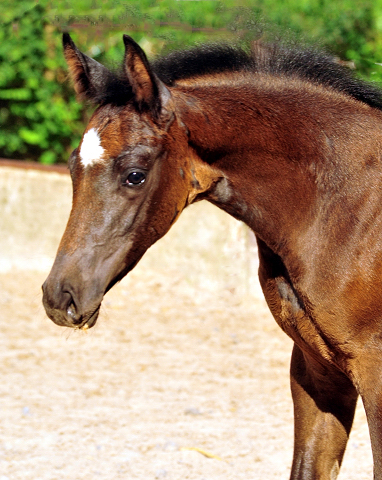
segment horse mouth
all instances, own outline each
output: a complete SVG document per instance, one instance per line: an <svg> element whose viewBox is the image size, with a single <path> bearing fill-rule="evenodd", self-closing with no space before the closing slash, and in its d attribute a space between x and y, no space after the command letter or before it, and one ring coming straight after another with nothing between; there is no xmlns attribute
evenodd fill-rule
<svg viewBox="0 0 382 480"><path fill-rule="evenodd" d="M76 329L86 331L91 328L96 324L100 311L101 304L93 311L93 313L86 315L86 319L85 317L80 324L74 325L72 326Z"/></svg>

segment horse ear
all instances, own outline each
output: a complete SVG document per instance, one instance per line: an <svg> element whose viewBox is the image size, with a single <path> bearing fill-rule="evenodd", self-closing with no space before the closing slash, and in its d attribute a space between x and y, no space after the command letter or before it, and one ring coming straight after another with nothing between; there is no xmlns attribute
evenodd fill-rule
<svg viewBox="0 0 382 480"><path fill-rule="evenodd" d="M80 52L76 46L68 33L63 33L63 40L64 54L69 70L70 76L74 83L74 87L77 94L81 97L97 103L98 93L102 91L102 87L106 79L112 75L108 69L93 59Z"/></svg>
<svg viewBox="0 0 382 480"><path fill-rule="evenodd" d="M128 35L123 36L125 48L124 70L134 95L135 100L140 109L148 108L154 116L158 116L162 111L170 97L170 93L163 83L158 79L152 70L145 54L141 47Z"/></svg>

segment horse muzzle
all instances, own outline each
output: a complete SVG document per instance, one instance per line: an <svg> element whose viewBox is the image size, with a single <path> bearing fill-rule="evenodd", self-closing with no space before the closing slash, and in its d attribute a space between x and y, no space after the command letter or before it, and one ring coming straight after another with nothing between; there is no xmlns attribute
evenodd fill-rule
<svg viewBox="0 0 382 480"><path fill-rule="evenodd" d="M64 326L79 329L85 330L94 326L98 318L103 294L94 296L90 302L80 301L79 295L74 294L68 286L62 287L48 277L42 286L43 294L43 304L48 317L55 323L60 326Z"/></svg>

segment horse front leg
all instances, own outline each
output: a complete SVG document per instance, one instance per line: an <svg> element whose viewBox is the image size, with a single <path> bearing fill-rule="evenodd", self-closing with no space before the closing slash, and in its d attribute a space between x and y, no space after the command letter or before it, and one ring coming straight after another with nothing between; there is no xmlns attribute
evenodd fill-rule
<svg viewBox="0 0 382 480"><path fill-rule="evenodd" d="M377 399L375 394L363 396L363 402L368 422L373 457L374 477L375 480L382 480L382 395L380 391Z"/></svg>
<svg viewBox="0 0 382 480"><path fill-rule="evenodd" d="M351 366L351 373L355 384L356 384L364 405L368 423L373 456L374 476L374 480L382 480L382 372L382 350L379 346L380 340L377 338L369 342L364 342L368 344L362 348L362 353L358 356L354 356L353 364Z"/></svg>
<svg viewBox="0 0 382 480"><path fill-rule="evenodd" d="M334 480L338 474L353 421L358 394L352 382L336 367L314 359L314 351L320 356L314 332L309 336L302 329L303 335L295 331L300 326L309 325L309 319L303 305L294 288L282 259L269 248L262 240L258 239L258 247L260 264L259 277L266 301L278 324L291 338L310 349L310 355L295 345L292 356L291 367L291 386L295 417L295 441L291 480ZM313 346L309 347L303 340L303 336L312 339Z"/></svg>
<svg viewBox="0 0 382 480"><path fill-rule="evenodd" d="M294 453L290 480L334 480L338 475L353 421L358 394L352 383L343 373L332 367L324 366L302 351L295 344L292 356L291 367L291 388L294 407L295 428L294 441Z"/></svg>
<svg viewBox="0 0 382 480"><path fill-rule="evenodd" d="M376 480L382 480L382 395L380 391L377 399L375 395L376 394L363 396L363 401L367 417L373 456L374 478Z"/></svg>

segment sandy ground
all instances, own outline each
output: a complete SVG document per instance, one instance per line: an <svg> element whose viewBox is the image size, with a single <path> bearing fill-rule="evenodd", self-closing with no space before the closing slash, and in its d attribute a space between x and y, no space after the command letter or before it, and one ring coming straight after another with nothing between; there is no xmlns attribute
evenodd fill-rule
<svg viewBox="0 0 382 480"><path fill-rule="evenodd" d="M195 291L179 279L133 273L106 296L102 313L96 327L87 333L57 327L46 318L41 303L40 286L47 273L14 271L0 276L1 337L0 358L0 480L160 479L171 480L288 479L291 461L293 425L288 373L291 342L276 326L261 297L247 304L228 291L215 295ZM367 429L363 410L360 404L340 477L344 480L372 479L372 463Z"/></svg>

